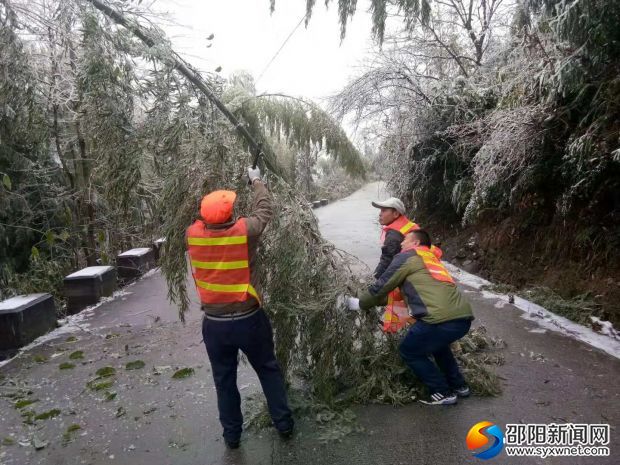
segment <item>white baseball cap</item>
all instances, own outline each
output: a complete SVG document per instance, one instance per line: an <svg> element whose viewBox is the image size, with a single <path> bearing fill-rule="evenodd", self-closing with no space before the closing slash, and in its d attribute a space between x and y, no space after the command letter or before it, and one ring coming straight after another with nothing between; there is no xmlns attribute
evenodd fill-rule
<svg viewBox="0 0 620 465"><path fill-rule="evenodd" d="M399 212L400 214L405 215L405 208L403 203L399 198L391 197L383 201L372 202L372 206L376 208L392 208Z"/></svg>

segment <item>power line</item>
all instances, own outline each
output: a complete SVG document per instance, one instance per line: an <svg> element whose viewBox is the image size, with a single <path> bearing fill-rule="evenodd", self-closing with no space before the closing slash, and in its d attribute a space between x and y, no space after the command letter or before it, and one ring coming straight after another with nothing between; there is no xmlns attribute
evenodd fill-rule
<svg viewBox="0 0 620 465"><path fill-rule="evenodd" d="M305 19L307 15L307 13L303 15L298 23L288 36L274 55L264 68L257 79L256 78L255 84L257 84L263 76L270 66L275 60L281 51L300 26Z"/></svg>

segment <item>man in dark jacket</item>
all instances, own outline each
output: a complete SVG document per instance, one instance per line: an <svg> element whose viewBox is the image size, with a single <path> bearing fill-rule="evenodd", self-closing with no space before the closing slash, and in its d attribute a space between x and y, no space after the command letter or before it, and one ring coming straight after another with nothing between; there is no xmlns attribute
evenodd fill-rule
<svg viewBox="0 0 620 465"><path fill-rule="evenodd" d="M399 198L391 197L384 201L378 202L372 202L373 207L380 209L379 222L382 226L383 230L382 235L382 241L381 256L378 264L373 274L375 278L379 278L388 267L393 259L401 250L401 243L406 233L414 229L419 229L419 226L406 218L404 204Z"/></svg>

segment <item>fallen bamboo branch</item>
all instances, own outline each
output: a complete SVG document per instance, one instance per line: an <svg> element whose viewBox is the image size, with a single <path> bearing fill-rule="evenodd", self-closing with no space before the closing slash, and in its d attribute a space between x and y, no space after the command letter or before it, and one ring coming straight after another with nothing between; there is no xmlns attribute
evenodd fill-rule
<svg viewBox="0 0 620 465"><path fill-rule="evenodd" d="M219 99L215 95L202 78L199 73L190 68L177 54L173 52L170 58L175 69L183 75L203 93L220 111L231 123L249 146L254 155L253 166L255 168L260 157L265 154L262 143L257 142L247 129ZM133 33L138 38L149 47L154 47L156 44L155 40L148 35L146 31L140 26L127 20L124 16L109 6L98 0L87 0L97 9L117 24L122 26ZM268 169L279 176L283 177L281 172L267 156L263 156L263 161Z"/></svg>

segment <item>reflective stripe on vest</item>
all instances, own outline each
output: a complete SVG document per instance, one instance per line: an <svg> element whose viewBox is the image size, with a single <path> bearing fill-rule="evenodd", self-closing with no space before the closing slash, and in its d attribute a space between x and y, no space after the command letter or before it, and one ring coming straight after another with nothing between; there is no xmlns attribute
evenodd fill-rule
<svg viewBox="0 0 620 465"><path fill-rule="evenodd" d="M401 216L391 223L383 227L381 242L383 242L386 234L388 230L395 230L399 232L404 235L410 232L410 231L420 229L419 225L411 221L403 215Z"/></svg>
<svg viewBox="0 0 620 465"><path fill-rule="evenodd" d="M382 317L383 325L382 330L387 333L395 333L411 324L415 322L414 318L410 316L409 310L407 305L404 301L399 290L395 289L388 294L388 302Z"/></svg>
<svg viewBox="0 0 620 465"><path fill-rule="evenodd" d="M205 282L197 279L195 280L197 287L210 291L218 293L248 293L260 301L259 297L256 291L251 284L217 284Z"/></svg>
<svg viewBox="0 0 620 465"><path fill-rule="evenodd" d="M436 247L431 248L422 246L414 248L416 252L422 259L425 266L433 278L439 281L455 284L453 279L443 264L439 261L438 255L441 256L441 250Z"/></svg>
<svg viewBox="0 0 620 465"><path fill-rule="evenodd" d="M228 269L239 269L248 268L249 264L247 260L226 262L204 262L196 260L192 260L191 263L194 268L207 269L217 269L221 270Z"/></svg>
<svg viewBox="0 0 620 465"><path fill-rule="evenodd" d="M230 245L247 244L247 236L231 236L229 237L188 237L188 245L202 245L206 246L213 245Z"/></svg>
<svg viewBox="0 0 620 465"><path fill-rule="evenodd" d="M401 295L399 290L395 289L388 294L388 303L382 316L383 324L382 330L387 333L395 333L416 321L410 315L409 310ZM396 230L404 235L413 230L420 229L419 225L411 221L403 215L388 225L384 226L382 232L381 241L383 244L387 230Z"/></svg>
<svg viewBox="0 0 620 465"><path fill-rule="evenodd" d="M253 297L260 303L260 298L257 292L250 283L250 275L247 230L245 219L242 218L229 228L224 230L217 230L207 229L202 221L198 220L187 229L187 243L192 269L192 273L202 303L223 303L244 302Z"/></svg>

